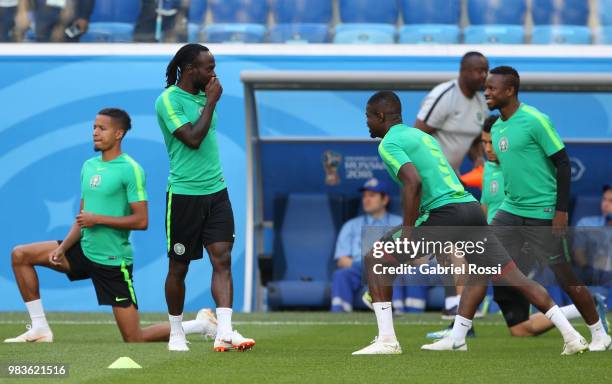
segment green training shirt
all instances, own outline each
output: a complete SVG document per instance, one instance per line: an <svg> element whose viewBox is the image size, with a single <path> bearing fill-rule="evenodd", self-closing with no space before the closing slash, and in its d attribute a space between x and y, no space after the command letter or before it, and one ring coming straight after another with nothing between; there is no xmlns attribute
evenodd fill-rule
<svg viewBox="0 0 612 384"><path fill-rule="evenodd" d="M147 200L145 173L141 166L125 153L110 161L103 161L101 157L95 157L88 160L84 163L81 172L81 198L84 204L82 210L95 214L109 216L129 216L132 212L129 203ZM96 225L91 228L81 228L81 246L85 255L92 261L103 265L118 266L124 262L128 265L133 262L132 248L129 240L130 230L118 229L102 225Z"/></svg>
<svg viewBox="0 0 612 384"><path fill-rule="evenodd" d="M524 217L540 219L552 219L555 213L556 201L556 169L549 157L564 148L564 144L552 124L548 116L540 112L535 108L522 103L518 110L507 120L498 119L491 129L493 145L502 169L504 180L504 186L506 197L500 208L510 213Z"/></svg>
<svg viewBox="0 0 612 384"><path fill-rule="evenodd" d="M412 163L422 179L422 191L419 210L423 214L433 209L452 203L463 203L476 201L472 195L465 190L447 161L437 141L431 136L415 128L402 124L397 124L390 129L379 145L378 150L381 157L386 166L387 170L395 182L401 185L403 184L397 176L401 166L407 163Z"/></svg>
<svg viewBox="0 0 612 384"><path fill-rule="evenodd" d="M505 195L504 192L504 183L503 174L498 163L489 161L487 161L484 167L483 182L483 186L481 198L481 204L486 205L487 207L487 222L490 224L498 210L504 200Z"/></svg>
<svg viewBox="0 0 612 384"><path fill-rule="evenodd" d="M194 124L198 120L207 101L205 94L201 91L196 95L191 94L174 85L168 88L157 98L155 106L159 125L163 135L170 161L170 174L168 180L168 189L177 194L194 195L206 195L214 193L226 188L223 177L216 137L216 112L213 113L209 130L198 149L190 148L173 135L175 130L188 123Z"/></svg>

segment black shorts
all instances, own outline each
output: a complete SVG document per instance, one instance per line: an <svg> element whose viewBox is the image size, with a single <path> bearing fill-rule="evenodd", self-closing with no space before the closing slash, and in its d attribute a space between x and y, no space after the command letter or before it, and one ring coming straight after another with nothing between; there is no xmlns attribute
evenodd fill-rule
<svg viewBox="0 0 612 384"><path fill-rule="evenodd" d="M528 320L530 316L530 303L521 293L514 288L509 286L498 286L494 285L493 290L493 299L498 303L508 327L512 327Z"/></svg>
<svg viewBox="0 0 612 384"><path fill-rule="evenodd" d="M91 279L95 289L99 305L108 305L122 307L128 307L133 304L136 308L138 307L135 293L133 286L132 269L132 265L110 266L95 263L85 256L79 242L66 251L65 256L70 266L70 271L66 274L70 281ZM59 245L62 241L58 240Z"/></svg>
<svg viewBox="0 0 612 384"><path fill-rule="evenodd" d="M226 188L210 195L187 195L175 194L169 191L166 197L166 229L168 257L177 260L186 261L199 259L203 257L203 248L215 242L234 242L235 237L233 211Z"/></svg>
<svg viewBox="0 0 612 384"><path fill-rule="evenodd" d="M567 239L554 236L552 232L552 220L528 218L516 215L499 209L492 222L493 230L498 238L524 274L528 275L537 263L542 267L553 264L568 263L569 255L567 244ZM499 305L508 326L512 327L528 320L530 316L530 303L521 293L510 287L494 286L494 299Z"/></svg>
<svg viewBox="0 0 612 384"><path fill-rule="evenodd" d="M477 242L486 240L485 252L481 254L473 253L466 255L466 259L469 263L485 267L504 267L513 261L492 233L487 224L486 219L479 203L475 202L461 203L448 204L438 208L429 211L428 217L417 229L416 235L419 236L423 233L427 233L425 240L452 241L452 242L463 241ZM447 227L434 230L427 227Z"/></svg>
<svg viewBox="0 0 612 384"><path fill-rule="evenodd" d="M570 259L568 241L566 237L558 237L552 234L552 220L528 218L519 216L499 209L492 222L493 229L497 237L509 254L519 265L528 263L520 259L523 257L529 257L538 261L542 267L553 264L569 263ZM528 253L522 252L521 251L527 242L529 251Z"/></svg>
<svg viewBox="0 0 612 384"><path fill-rule="evenodd" d="M410 263L412 259L436 257L438 265L447 266L453 266L455 262L454 258L460 258L464 257L467 262L465 272L450 273L446 272L438 276L442 278L444 284L451 285L473 283L481 284L490 279L495 282L500 279L502 275L516 267L512 260L486 223L486 219L482 210L477 202L447 204L428 212L428 217L419 226L412 229L411 237L413 241L420 242L424 247L428 244L452 244L448 251L444 250L440 251L441 247L427 248L421 247L414 255L409 249L407 253L395 252L385 252L377 258L391 267L398 264ZM380 241L384 243L393 242L401 235L401 225L389 231ZM481 276L472 280L470 276ZM459 249L460 244L466 248ZM472 244L470 249L467 244Z"/></svg>

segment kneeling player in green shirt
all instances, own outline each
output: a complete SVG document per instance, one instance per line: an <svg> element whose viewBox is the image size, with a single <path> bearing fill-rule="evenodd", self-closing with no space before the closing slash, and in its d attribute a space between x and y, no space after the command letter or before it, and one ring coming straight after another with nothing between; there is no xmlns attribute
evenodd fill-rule
<svg viewBox="0 0 612 384"><path fill-rule="evenodd" d="M523 294L559 328L565 341L564 354L572 354L586 350L587 344L583 337L574 329L549 296L544 288L523 275L493 235L487 231L487 223L479 204L463 187L442 153L438 144L430 135L402 124L401 105L398 95L389 91L381 91L372 96L368 102L366 111L367 123L371 137L380 137L379 153L393 179L402 186L403 218L402 237L415 243L421 240L421 235L412 239L412 232L416 231L415 225L419 219L418 233L424 235L423 242L452 240L457 245L459 241L475 239L482 235L486 242L486 252L466 254L467 263L482 267L500 266L498 272L480 276L468 275L451 335L432 344L422 346L426 350L444 350L467 351L465 339L475 313L487 290L487 280L493 278L500 283L513 286ZM372 250L364 259L369 288L373 301L379 333L372 344L353 353L357 355L380 354L399 354L401 350L394 331L390 299L392 292L393 275L382 276L376 272L376 267L382 262L393 265L403 263L402 254L376 256Z"/></svg>
<svg viewBox="0 0 612 384"><path fill-rule="evenodd" d="M12 265L18 287L28 310L32 323L28 331L14 338L4 340L9 343L30 342L53 342L53 334L47 322L40 297L38 277L34 266L43 266L66 274L70 281L92 279L99 305L110 305L124 342L168 341L170 333L170 324L158 324L142 329L140 325L137 301L132 281L132 249L129 239L130 230L145 230L148 225L148 213L144 171L138 163L121 150L121 141L131 127L131 119L125 111L108 107L97 114L93 128L94 149L103 155L85 161L81 173L81 195L80 210L72 227L64 240L39 242L15 247L12 253ZM183 328L190 333L202 333L214 337L216 330L216 320L210 310L201 310L195 320L184 322Z"/></svg>

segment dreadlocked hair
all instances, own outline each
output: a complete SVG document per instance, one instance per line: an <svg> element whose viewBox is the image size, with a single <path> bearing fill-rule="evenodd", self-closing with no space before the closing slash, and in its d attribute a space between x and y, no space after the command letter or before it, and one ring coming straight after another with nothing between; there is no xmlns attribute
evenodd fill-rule
<svg viewBox="0 0 612 384"><path fill-rule="evenodd" d="M200 52L209 52L208 48L200 44L187 44L180 48L168 65L166 71L166 88L167 88L177 83L180 79L183 71L187 65L194 63Z"/></svg>

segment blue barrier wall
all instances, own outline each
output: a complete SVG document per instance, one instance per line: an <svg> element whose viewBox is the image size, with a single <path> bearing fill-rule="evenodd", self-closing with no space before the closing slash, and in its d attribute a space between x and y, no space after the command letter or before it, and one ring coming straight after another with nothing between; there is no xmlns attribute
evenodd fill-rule
<svg viewBox="0 0 612 384"><path fill-rule="evenodd" d="M165 188L168 164L161 134L157 125L153 103L164 87L165 66L178 46L158 46L149 53L130 54L130 46L117 55L118 46L99 48L104 54L80 56L75 49L63 46L60 54L32 57L0 51L0 105L2 109L0 124L0 261L0 291L3 295L0 310L23 310L23 306L10 269L10 250L16 244L64 237L77 211L79 194L79 173L82 162L92 156L91 125L96 112L103 107L114 106L124 108L132 115L134 128L125 139L124 148L145 168L150 201L150 225L147 231L132 234L135 253L135 285L141 309L147 311L165 311L165 301L163 292L166 264L163 222ZM360 56L241 54L237 47L229 54L227 49L212 47L213 53L217 52L217 73L224 87L223 98L218 107L218 134L223 166L235 212L237 239L233 255L233 270L235 282L235 307L240 310L244 306L245 233L246 201L244 99L239 74L241 70L404 70L451 71L457 68L458 56ZM270 93L259 98L262 133L269 136L306 135L326 136L331 139L343 136L361 136L365 134L363 108L365 93L323 92L317 102L325 102L335 115L312 107L313 94L303 92L287 97ZM552 116L564 137L612 137L612 105L609 94L551 95L534 95L534 101L528 100ZM99 310L90 282L69 283L64 276L40 268L41 295L48 310ZM612 58L576 58L492 57L491 65L507 64L516 66L521 71L570 71L603 72L612 70ZM209 292L211 268L206 260L194 263L188 278L187 311L213 305ZM414 92L406 112L406 120L411 122L423 92ZM321 168L321 153L313 148L312 158Z"/></svg>
<svg viewBox="0 0 612 384"><path fill-rule="evenodd" d="M369 177L383 178L392 188L391 192L392 196L400 196L399 188L393 183L377 153L377 142L371 142L321 142L317 143L289 142L266 142L261 147L262 172L264 191L264 218L271 221L273 217L273 201L276 196L292 193L314 193L341 194L348 198L354 198L359 196L358 190ZM587 195L600 196L603 184L612 182L612 163L610 159L612 155L612 143L602 144L592 144L570 143L566 147L572 163L572 195ZM330 154L337 160L333 170L325 171L324 158ZM326 184L326 176L329 171L337 174L337 183L333 185ZM397 205L392 209L399 209ZM400 204L398 200L393 203Z"/></svg>
<svg viewBox="0 0 612 384"><path fill-rule="evenodd" d="M290 137L318 136L325 137L367 137L367 131L365 127L365 104L374 91L344 91L340 92L318 91L299 92L291 91L257 91L257 101L259 106L260 132L263 137L285 136ZM521 92L521 101L535 106L550 116L561 136L565 138L605 138L612 141L612 94L599 92ZM427 92L423 90L397 92L401 96L404 121L409 124L413 124L422 101ZM401 68L393 67L395 71Z"/></svg>

